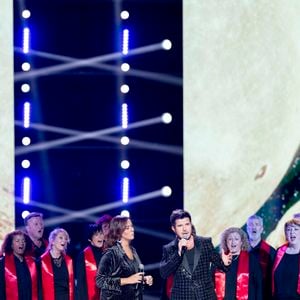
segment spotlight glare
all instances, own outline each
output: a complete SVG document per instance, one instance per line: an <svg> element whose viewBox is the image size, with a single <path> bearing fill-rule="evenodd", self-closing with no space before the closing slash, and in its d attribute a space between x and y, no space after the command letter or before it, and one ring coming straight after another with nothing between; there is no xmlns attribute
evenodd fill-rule
<svg viewBox="0 0 300 300"><path fill-rule="evenodd" d="M31 106L29 102L25 102L23 108L23 124L24 128L29 128L30 126L30 118Z"/></svg>
<svg viewBox="0 0 300 300"><path fill-rule="evenodd" d="M129 144L130 140L127 136L122 136L124 137L121 137L120 141L122 145L126 146L127 145Z"/></svg>
<svg viewBox="0 0 300 300"><path fill-rule="evenodd" d="M128 105L125 103L123 103L122 106L122 128L126 129L128 126Z"/></svg>
<svg viewBox="0 0 300 300"><path fill-rule="evenodd" d="M166 39L162 41L162 48L166 50L170 50L172 48L172 44L170 40Z"/></svg>
<svg viewBox="0 0 300 300"><path fill-rule="evenodd" d="M122 210L120 214L120 215L124 217L128 217L129 219L130 215L130 214L128 210Z"/></svg>
<svg viewBox="0 0 300 300"><path fill-rule="evenodd" d="M29 54L30 35L30 31L28 27L25 27L23 30L23 53L27 54L28 52Z"/></svg>
<svg viewBox="0 0 300 300"><path fill-rule="evenodd" d="M128 29L124 29L123 32L123 38L122 51L123 55L127 55L128 54L129 44L129 31Z"/></svg>
<svg viewBox="0 0 300 300"><path fill-rule="evenodd" d="M25 146L27 146L31 144L31 139L28 137L23 137L22 140L22 144Z"/></svg>
<svg viewBox="0 0 300 300"><path fill-rule="evenodd" d="M121 68L122 71L124 72L128 72L130 68L130 65L127 63L122 63Z"/></svg>
<svg viewBox="0 0 300 300"><path fill-rule="evenodd" d="M123 10L120 14L121 19L125 20L129 18L129 12L125 10Z"/></svg>
<svg viewBox="0 0 300 300"><path fill-rule="evenodd" d="M164 186L161 190L162 196L167 197L171 196L172 193L172 189L168 186Z"/></svg>
<svg viewBox="0 0 300 300"><path fill-rule="evenodd" d="M129 86L127 84L123 84L120 89L121 92L125 94L129 92Z"/></svg>
<svg viewBox="0 0 300 300"><path fill-rule="evenodd" d="M128 202L129 194L129 179L128 177L124 177L123 180L122 195L122 199L123 203L127 203Z"/></svg>
<svg viewBox="0 0 300 300"><path fill-rule="evenodd" d="M172 122L172 115L169 113L164 113L161 118L162 118L162 122L166 124L168 124Z"/></svg>
<svg viewBox="0 0 300 300"><path fill-rule="evenodd" d="M22 84L21 87L21 91L24 93L28 93L30 90L30 85L28 84Z"/></svg>
<svg viewBox="0 0 300 300"><path fill-rule="evenodd" d="M24 169L26 169L30 167L30 161L26 159L22 161L21 164Z"/></svg>
<svg viewBox="0 0 300 300"><path fill-rule="evenodd" d="M30 202L31 186L31 181L29 177L24 177L23 180L23 202L24 204L28 204Z"/></svg>
<svg viewBox="0 0 300 300"><path fill-rule="evenodd" d="M26 72L30 70L31 66L28 62L24 62L21 67L24 72Z"/></svg>
<svg viewBox="0 0 300 300"><path fill-rule="evenodd" d="M127 160L122 160L121 163L121 168L124 169L128 169L130 165L129 161Z"/></svg>
<svg viewBox="0 0 300 300"><path fill-rule="evenodd" d="M21 215L24 220L27 216L28 216L30 212L26 210L24 211L23 211Z"/></svg>
<svg viewBox="0 0 300 300"><path fill-rule="evenodd" d="M28 10L26 9L22 11L22 16L25 20L26 19L30 18L31 14L32 13Z"/></svg>

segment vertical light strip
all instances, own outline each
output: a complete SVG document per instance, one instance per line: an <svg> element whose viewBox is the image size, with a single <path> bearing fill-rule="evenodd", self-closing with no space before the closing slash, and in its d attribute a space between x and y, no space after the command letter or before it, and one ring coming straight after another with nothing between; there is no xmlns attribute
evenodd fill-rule
<svg viewBox="0 0 300 300"><path fill-rule="evenodd" d="M128 127L128 105L125 103L123 103L122 106L122 128L125 129Z"/></svg>
<svg viewBox="0 0 300 300"><path fill-rule="evenodd" d="M30 126L30 114L31 106L29 102L25 102L24 104L23 113L23 124L24 128L29 128Z"/></svg>
<svg viewBox="0 0 300 300"><path fill-rule="evenodd" d="M129 179L128 177L124 177L123 180L122 198L123 203L127 203L129 198Z"/></svg>
<svg viewBox="0 0 300 300"><path fill-rule="evenodd" d="M30 31L28 27L25 27L23 30L23 53L27 54L28 52L29 54L30 35Z"/></svg>
<svg viewBox="0 0 300 300"><path fill-rule="evenodd" d="M24 177L23 180L23 202L24 204L28 204L30 202L31 188L31 181L29 177Z"/></svg>
<svg viewBox="0 0 300 300"><path fill-rule="evenodd" d="M129 31L128 29L124 29L123 32L123 37L122 52L124 55L128 54L129 44Z"/></svg>

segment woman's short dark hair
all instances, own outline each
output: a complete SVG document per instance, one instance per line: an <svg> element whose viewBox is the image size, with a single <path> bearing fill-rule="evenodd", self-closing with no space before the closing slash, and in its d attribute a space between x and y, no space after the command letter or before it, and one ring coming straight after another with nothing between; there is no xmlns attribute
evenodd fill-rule
<svg viewBox="0 0 300 300"><path fill-rule="evenodd" d="M98 232L102 233L102 228L100 224L99 224L91 223L93 224L88 224L87 231L87 236L88 240L92 240L92 237Z"/></svg>
<svg viewBox="0 0 300 300"><path fill-rule="evenodd" d="M13 252L12 246L13 238L18 235L20 235L24 236L26 244L25 249L24 256L31 249L32 243L28 235L24 232L20 230L16 230L7 234L4 239L1 249L1 254L12 254Z"/></svg>
<svg viewBox="0 0 300 300"><path fill-rule="evenodd" d="M125 216L118 215L114 217L113 217L111 221L110 222L110 228L108 236L107 243L108 247L109 247L113 246L116 242L120 240L125 229L127 223L130 218Z"/></svg>
<svg viewBox="0 0 300 300"><path fill-rule="evenodd" d="M170 217L170 222L172 226L174 226L177 219L189 218L190 222L192 221L191 218L191 217L190 213L182 209L175 209L177 210L173 210Z"/></svg>

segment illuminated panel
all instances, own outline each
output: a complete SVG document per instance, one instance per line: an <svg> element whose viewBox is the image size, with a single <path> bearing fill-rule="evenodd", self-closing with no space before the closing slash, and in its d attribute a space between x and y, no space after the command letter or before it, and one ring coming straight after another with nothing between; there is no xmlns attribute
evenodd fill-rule
<svg viewBox="0 0 300 300"><path fill-rule="evenodd" d="M193 221L199 234L213 237L215 243L219 241L220 233L230 226L243 226L250 215L258 211L265 203L284 176L299 146L300 134L299 128L300 94L300 53L299 49L300 7L299 2L280 1L272 2L271 6L265 2L255 1L225 1L211 0L209 1L183 1L184 55L184 185L185 196L184 207L193 213Z"/></svg>
<svg viewBox="0 0 300 300"><path fill-rule="evenodd" d="M2 1L0 12L0 40L6 43L0 43L0 125L0 179L0 244L1 244L5 235L6 234L14 229L15 224L14 205L15 207L14 194L14 116L13 73L13 23L12 19L13 13L13 1Z"/></svg>

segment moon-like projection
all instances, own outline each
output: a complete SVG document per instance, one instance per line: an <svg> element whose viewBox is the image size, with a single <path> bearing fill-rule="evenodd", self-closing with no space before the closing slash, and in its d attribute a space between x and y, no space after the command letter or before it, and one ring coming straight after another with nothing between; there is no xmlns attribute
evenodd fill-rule
<svg viewBox="0 0 300 300"><path fill-rule="evenodd" d="M5 43L0 43L0 126L0 180L0 245L2 242L4 237L8 232L13 230L15 225L14 216L15 205L14 198L14 116L13 78L13 24L12 20L13 10L12 1L3 1L0 12L0 40L5 41Z"/></svg>
<svg viewBox="0 0 300 300"><path fill-rule="evenodd" d="M229 226L243 226L248 216L256 212L265 202L275 189L285 174L298 148L300 139L299 121L300 105L300 1L198 1L183 1L184 9L184 52L184 170L185 174L184 191L184 207L192 213L194 223L199 234L213 237L214 242L217 243L221 232Z"/></svg>

